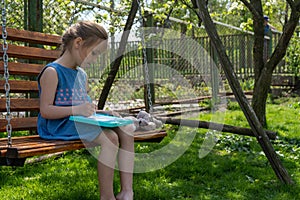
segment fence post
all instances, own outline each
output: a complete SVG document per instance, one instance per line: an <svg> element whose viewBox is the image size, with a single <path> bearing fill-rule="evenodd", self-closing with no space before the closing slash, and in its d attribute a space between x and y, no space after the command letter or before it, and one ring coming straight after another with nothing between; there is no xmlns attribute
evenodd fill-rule
<svg viewBox="0 0 300 200"><path fill-rule="evenodd" d="M42 7L43 1L41 0L25 0L24 5L24 11L25 15L24 20L24 28L27 30L34 31L43 32L43 27L42 23L43 17L42 18L43 13L43 9Z"/></svg>
<svg viewBox="0 0 300 200"><path fill-rule="evenodd" d="M238 43L239 41L239 46L237 48L239 47L239 52L240 52L238 65L239 69L239 73L240 77L241 78L243 79L247 77L247 65L245 57L246 53L245 54L246 49L245 46L246 48L245 41L245 35L243 34L239 36L236 37L239 37Z"/></svg>
<svg viewBox="0 0 300 200"><path fill-rule="evenodd" d="M25 0L24 3L24 29L32 31L43 32L43 4L43 0ZM38 116L38 111L29 111L31 112L26 112L26 116L28 116L33 117ZM28 98L38 98L38 93L36 92L30 92L27 94ZM29 46L42 48L44 47L42 45L32 44L27 44L28 43L24 44ZM29 63L41 64L43 62L39 61L33 60L28 60L28 64ZM35 81L37 77L31 77L28 79ZM32 134L36 134L36 130L33 130L29 132Z"/></svg>
<svg viewBox="0 0 300 200"><path fill-rule="evenodd" d="M153 66L154 60L154 56L153 49L151 48L147 48L146 47L147 45L146 46L142 48L146 48L146 54L146 59L148 68L148 72L147 72L146 72L145 67L144 70L144 98L146 110L148 113L150 109L149 101L148 97L151 96L151 101L153 105L155 102L155 96L154 77L154 64ZM153 15L148 12L145 12L145 17L143 22L143 26L146 27L153 27ZM147 41L147 35L145 35L145 43L150 42L151 42L151 39ZM150 90L150 95L148 95L147 84L149 84ZM148 73L149 80L146 80L146 78L147 74L145 74ZM148 83L146 82L149 81Z"/></svg>
<svg viewBox="0 0 300 200"><path fill-rule="evenodd" d="M212 44L211 40L209 40L210 42L210 56L211 58L209 64L210 62L210 72L211 78L212 96L212 104L213 108L217 100L219 91L219 79L218 75L219 75L217 66L216 65L218 59L216 50Z"/></svg>

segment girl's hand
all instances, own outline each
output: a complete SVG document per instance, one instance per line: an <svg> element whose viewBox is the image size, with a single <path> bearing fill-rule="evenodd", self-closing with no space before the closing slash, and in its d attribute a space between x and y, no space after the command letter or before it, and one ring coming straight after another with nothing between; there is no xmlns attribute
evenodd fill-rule
<svg viewBox="0 0 300 200"><path fill-rule="evenodd" d="M95 112L95 105L93 103L89 103L88 102L81 104L73 107L73 115L80 115L88 117L89 116L93 115Z"/></svg>

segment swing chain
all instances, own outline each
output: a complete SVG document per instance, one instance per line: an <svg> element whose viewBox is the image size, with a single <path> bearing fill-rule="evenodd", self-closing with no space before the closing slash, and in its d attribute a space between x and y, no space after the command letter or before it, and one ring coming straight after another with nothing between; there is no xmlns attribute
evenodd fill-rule
<svg viewBox="0 0 300 200"><path fill-rule="evenodd" d="M5 82L4 87L6 94L6 108L7 112L6 117L7 122L6 129L8 136L7 134L8 140L8 144L7 142L8 147L11 147L12 145L12 140L11 136L12 130L11 120L10 103L10 88L9 79L8 60L8 56L7 52L8 48L7 38L6 21L6 7L5 0L2 0L2 37L3 41L2 46L3 53L4 73Z"/></svg>
<svg viewBox="0 0 300 200"><path fill-rule="evenodd" d="M142 50L144 66L145 74L145 82L147 89L147 94L149 110L149 113L152 113L153 111L152 95L151 93L150 82L149 71L147 58L146 47L145 39L144 30L141 30L141 36ZM143 24L143 18L141 6L141 2L138 0L137 1L139 9L139 13L141 17L141 24Z"/></svg>

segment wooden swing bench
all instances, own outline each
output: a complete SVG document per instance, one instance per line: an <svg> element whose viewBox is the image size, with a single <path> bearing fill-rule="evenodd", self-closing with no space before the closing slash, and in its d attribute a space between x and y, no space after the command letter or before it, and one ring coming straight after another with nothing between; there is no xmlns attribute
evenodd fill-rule
<svg viewBox="0 0 300 200"><path fill-rule="evenodd" d="M61 37L59 36L30 31L7 28L7 40L9 44L7 52L9 59L9 74L14 76L16 80L9 80L10 90L10 104L10 109L11 113L26 113L26 115L33 113L37 114L39 110L38 88L36 78L39 73L46 63L54 60L59 56L60 52L57 48L61 43ZM12 144L10 148L8 145L8 138L0 138L0 165L23 166L26 158L36 156L65 151L75 150L83 148L96 146L91 143L87 144L83 144L81 140L68 141L56 140L43 140L37 134L28 136L12 137ZM27 131L36 133L37 125L37 119L36 115L34 117L28 116L14 116L10 121L13 131ZM167 135L165 130L153 130L155 131L135 132L134 137L135 141L143 142L159 142ZM0 116L0 134L6 132L7 121L5 117L6 113L6 100L4 87L1 87L0 110L2 116ZM0 73L4 74L4 63L2 59L0 62ZM0 80L0 85L5 86L5 80ZM42 64L32 64L32 60ZM1 47L0 54L3 58L3 51ZM2 35L2 26L0 32Z"/></svg>

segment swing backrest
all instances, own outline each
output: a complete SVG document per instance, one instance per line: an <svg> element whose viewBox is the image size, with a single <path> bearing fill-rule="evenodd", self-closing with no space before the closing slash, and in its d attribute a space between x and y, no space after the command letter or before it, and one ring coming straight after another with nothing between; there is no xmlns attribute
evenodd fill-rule
<svg viewBox="0 0 300 200"><path fill-rule="evenodd" d="M6 38L9 45L7 53L8 53L9 61L8 65L10 78L9 82L10 86L10 110L13 116L11 123L14 131L32 130L32 131L36 130L36 122L37 118L36 115L39 109L38 88L36 78L39 73L45 64L58 58L60 52L58 49L61 43L61 38L60 36L22 30L7 28L8 37ZM0 103L0 109L1 113L0 122L0 132L5 132L7 121L4 116L6 112L6 103L4 87L0 87L1 96ZM2 75L4 71L3 58L0 62L0 72ZM0 85L3 86L6 80L0 80ZM0 47L0 53L3 57L3 51ZM2 32L1 28L0 32Z"/></svg>

